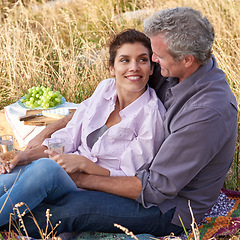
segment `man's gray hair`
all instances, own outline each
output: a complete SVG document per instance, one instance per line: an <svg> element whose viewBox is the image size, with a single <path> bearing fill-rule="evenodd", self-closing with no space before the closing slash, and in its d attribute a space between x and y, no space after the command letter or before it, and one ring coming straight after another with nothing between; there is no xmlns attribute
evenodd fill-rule
<svg viewBox="0 0 240 240"><path fill-rule="evenodd" d="M155 13L155 14L144 21L144 31L150 38L159 34L163 34L163 38L168 45L170 55L177 60L181 60L185 56L189 55L193 55L200 64L205 64L211 56L212 52L212 47L214 39L214 30L212 25L206 17L202 17L202 13L191 8L183 7L179 7L171 9L165 9Z"/></svg>

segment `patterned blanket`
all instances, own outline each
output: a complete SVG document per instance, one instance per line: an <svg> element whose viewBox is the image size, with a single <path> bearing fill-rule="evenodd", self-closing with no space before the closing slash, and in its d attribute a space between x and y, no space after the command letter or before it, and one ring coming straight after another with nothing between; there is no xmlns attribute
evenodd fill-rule
<svg viewBox="0 0 240 240"><path fill-rule="evenodd" d="M206 213L202 222L198 226L200 237L201 240L207 240L217 236L222 236L240 234L240 192L233 191L222 189L217 201L208 213ZM126 239L124 240L137 239L141 240L162 239L177 239L186 240L188 234L189 238L194 238L194 234L190 231L186 235L185 233L175 238L166 236L157 238L149 234L143 234L135 235L135 237L129 236L124 233L115 234L98 232L87 232L78 234L76 233L63 233L58 236L60 240L80 240L84 239L99 240L119 240ZM0 234L0 239L9 239L5 234ZM19 240L23 240L24 238L15 236L15 239ZM34 240L33 238L29 240Z"/></svg>

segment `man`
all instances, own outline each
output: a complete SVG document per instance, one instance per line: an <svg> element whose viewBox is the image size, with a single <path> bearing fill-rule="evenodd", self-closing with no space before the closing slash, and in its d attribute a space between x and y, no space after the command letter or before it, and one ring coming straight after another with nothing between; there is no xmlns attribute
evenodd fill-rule
<svg viewBox="0 0 240 240"><path fill-rule="evenodd" d="M157 79L155 75L151 83L167 110L164 123L165 133L165 140L156 156L150 164L145 164L139 169L134 177L106 177L94 175L89 175L77 172L71 175L77 186L90 190L68 194L62 199L51 204L43 203L32 211L42 229L45 225L45 211L49 208L52 214L51 221L55 225L60 219L61 223L57 229L58 233L65 231L90 231L119 232L112 224L117 223L136 233L150 233L156 236L168 235L172 232L176 235L180 234L183 229L179 219L179 215L188 230L192 220L189 208L189 203L192 208L195 220L199 222L207 211L212 207L218 196L227 172L231 165L234 152L237 134L237 104L223 73L217 66L215 58L211 55L214 33L212 26L206 18L201 16L201 13L190 8L180 8L168 9L158 12L144 22L145 33L151 38L153 53L153 60L160 65L161 76ZM61 126L56 124L49 127L29 145L35 145L34 141L39 142ZM33 222L30 218L24 217L25 225L30 236L37 237L37 232ZM61 122L63 127L70 117Z"/></svg>

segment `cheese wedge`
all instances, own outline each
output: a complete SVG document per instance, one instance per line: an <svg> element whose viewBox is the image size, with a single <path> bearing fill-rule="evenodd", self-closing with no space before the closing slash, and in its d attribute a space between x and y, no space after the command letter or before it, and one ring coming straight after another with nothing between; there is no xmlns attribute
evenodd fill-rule
<svg viewBox="0 0 240 240"><path fill-rule="evenodd" d="M43 116L53 118L60 119L69 114L69 109L65 108L56 108L58 109L44 110L42 112Z"/></svg>

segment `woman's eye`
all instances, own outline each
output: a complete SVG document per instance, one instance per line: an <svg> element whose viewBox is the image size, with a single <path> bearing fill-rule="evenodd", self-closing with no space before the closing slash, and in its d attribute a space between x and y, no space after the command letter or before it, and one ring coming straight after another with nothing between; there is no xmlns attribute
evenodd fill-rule
<svg viewBox="0 0 240 240"><path fill-rule="evenodd" d="M128 60L126 59L121 59L120 62L128 62Z"/></svg>
<svg viewBox="0 0 240 240"><path fill-rule="evenodd" d="M140 59L140 62L148 62L148 59L147 58L144 58Z"/></svg>

